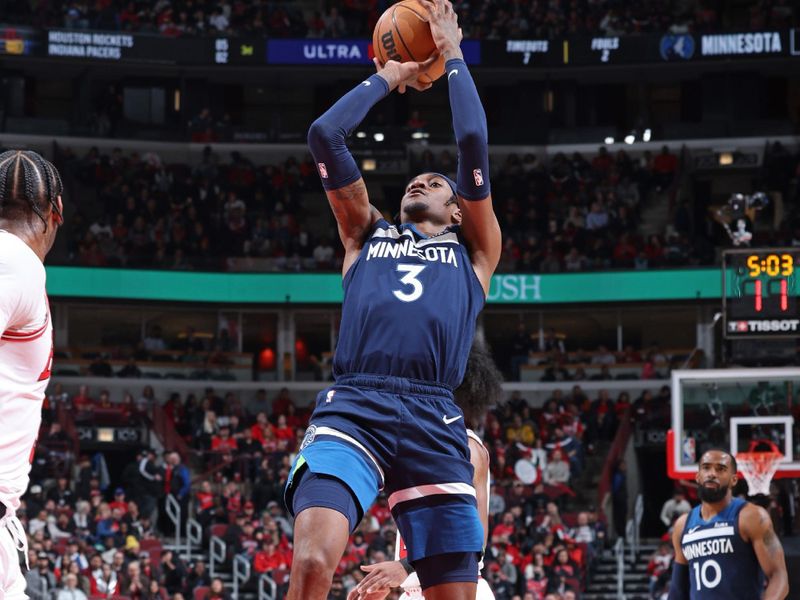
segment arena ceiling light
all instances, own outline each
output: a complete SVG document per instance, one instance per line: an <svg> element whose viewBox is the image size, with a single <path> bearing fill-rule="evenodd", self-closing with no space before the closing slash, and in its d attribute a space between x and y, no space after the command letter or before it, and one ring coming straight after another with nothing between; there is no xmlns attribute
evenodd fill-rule
<svg viewBox="0 0 800 600"><path fill-rule="evenodd" d="M360 131L356 133L356 137L360 139L366 138L367 136L366 132L362 131Z"/></svg>
<svg viewBox="0 0 800 600"><path fill-rule="evenodd" d="M614 137L608 136L606 138L605 136L604 143L607 145L611 145L615 143L615 141Z"/></svg>
<svg viewBox="0 0 800 600"><path fill-rule="evenodd" d="M646 128L643 133L643 137L642 138L644 142L650 142L652 133L650 128Z"/></svg>
<svg viewBox="0 0 800 600"><path fill-rule="evenodd" d="M373 139L377 142L383 142L385 138L385 135L381 132L377 132L373 134Z"/></svg>
<svg viewBox="0 0 800 600"><path fill-rule="evenodd" d="M626 136L625 135L624 141L626 144L631 145L635 142L635 134L631 133Z"/></svg>

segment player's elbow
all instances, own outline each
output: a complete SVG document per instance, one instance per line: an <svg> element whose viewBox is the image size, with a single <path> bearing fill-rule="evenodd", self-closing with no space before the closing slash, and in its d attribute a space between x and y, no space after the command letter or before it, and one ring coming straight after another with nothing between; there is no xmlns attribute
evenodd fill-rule
<svg viewBox="0 0 800 600"><path fill-rule="evenodd" d="M488 152L488 132L484 122L483 124L477 123L473 123L463 129L459 134L457 141L457 145L461 153L470 154L477 152Z"/></svg>
<svg viewBox="0 0 800 600"><path fill-rule="evenodd" d="M336 138L337 132L337 128L333 127L320 117L311 124L307 136L307 140L309 147L313 149L317 147L329 147Z"/></svg>

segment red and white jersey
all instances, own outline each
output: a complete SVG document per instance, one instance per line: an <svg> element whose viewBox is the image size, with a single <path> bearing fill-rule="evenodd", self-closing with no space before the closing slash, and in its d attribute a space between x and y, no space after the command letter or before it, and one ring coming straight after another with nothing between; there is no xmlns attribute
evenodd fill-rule
<svg viewBox="0 0 800 600"><path fill-rule="evenodd" d="M42 262L28 245L13 234L0 229L0 502L13 511L19 507L21 496L26 492L33 450L40 426L42 404L50 375L53 346L52 326L45 288L46 273Z"/></svg>

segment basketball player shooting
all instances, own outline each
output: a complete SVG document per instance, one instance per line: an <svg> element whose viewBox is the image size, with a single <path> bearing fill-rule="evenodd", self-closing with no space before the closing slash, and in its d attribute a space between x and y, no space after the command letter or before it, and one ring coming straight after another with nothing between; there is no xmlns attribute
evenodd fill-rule
<svg viewBox="0 0 800 600"><path fill-rule="evenodd" d="M58 228L62 222L62 183L55 167L33 151L8 151L0 155L0 598L7 600L25 599L26 584L20 565L20 551L27 558L27 541L25 532L16 514L22 496L28 487L30 463L41 420L41 408L50 375L53 349L52 328L45 288L44 258L53 245Z"/></svg>
<svg viewBox="0 0 800 600"><path fill-rule="evenodd" d="M333 366L335 385L321 393L286 487L286 505L295 518L295 548L288 596L289 600L324 600L349 536L382 488L387 492L390 507L428 600L474 600L484 535L477 508L463 414L451 394L463 377L478 315L482 309L501 250L501 235L491 202L485 113L459 46L462 37L451 5L444 0L425 1L431 32L439 54L445 58L454 131L459 154L457 183L438 173L422 173L410 181L400 202L400 225L388 223L370 203L366 187L344 139L363 119L371 107L396 88L419 87L418 76L429 64L386 62L378 71L339 100L309 128L309 144L344 244L342 321Z"/></svg>
<svg viewBox="0 0 800 600"><path fill-rule="evenodd" d="M470 461L474 469L473 483L477 496L477 506L483 530L484 543L488 536L488 519L490 479L489 474L489 454L479 436L474 432L484 421L486 412L490 406L502 401L502 378L486 345L476 339L471 349L463 382L454 392L455 400L463 412L467 427ZM423 600L418 576L404 558L399 560L382 562L361 567L368 574L348 595L348 600L384 600L393 588L400 587L405 591L399 600ZM494 596L486 581L479 577L475 600L494 600ZM402 541L398 535L395 556L401 556ZM483 566L482 561L479 565L479 573Z"/></svg>
<svg viewBox="0 0 800 600"><path fill-rule="evenodd" d="M788 578L783 549L767 512L763 508L739 498L732 498L732 491L738 481L736 459L725 450L709 450L702 455L696 477L701 504L677 520L673 532L675 558L668 600L783 600L789 593ZM768 583L764 589L764 577Z"/></svg>

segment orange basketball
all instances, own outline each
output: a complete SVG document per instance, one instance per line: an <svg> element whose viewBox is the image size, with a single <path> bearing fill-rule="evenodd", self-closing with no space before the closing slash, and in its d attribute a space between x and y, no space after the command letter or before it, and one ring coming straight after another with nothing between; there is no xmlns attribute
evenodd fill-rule
<svg viewBox="0 0 800 600"><path fill-rule="evenodd" d="M437 50L427 21L428 15L426 8L417 0L402 0L386 10L377 22L373 36L373 49L381 64L385 64L389 59L401 62L413 61L424 62ZM419 76L420 83L431 83L443 75L445 70L445 59L441 55L426 73Z"/></svg>

